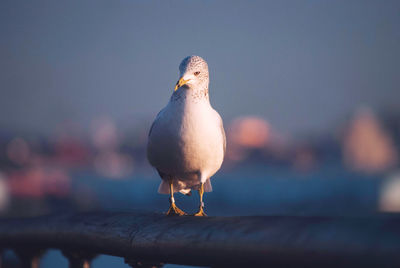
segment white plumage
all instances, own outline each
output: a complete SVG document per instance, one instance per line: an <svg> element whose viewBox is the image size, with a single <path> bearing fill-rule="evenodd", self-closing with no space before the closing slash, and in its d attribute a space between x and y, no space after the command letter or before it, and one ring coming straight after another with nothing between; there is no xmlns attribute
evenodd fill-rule
<svg viewBox="0 0 400 268"><path fill-rule="evenodd" d="M223 161L226 143L222 120L219 114L214 110L210 104L208 92L209 76L207 63L201 58L197 56L191 56L184 59L180 66L181 79L178 81L176 89L172 95L168 104L157 116L150 130L147 149L149 162L157 169L162 179L159 189L159 193L170 194L169 182L173 184L174 192L179 191L186 194L192 189L199 189L200 185L204 182L204 191L212 191L211 184L209 180L219 169Z"/></svg>

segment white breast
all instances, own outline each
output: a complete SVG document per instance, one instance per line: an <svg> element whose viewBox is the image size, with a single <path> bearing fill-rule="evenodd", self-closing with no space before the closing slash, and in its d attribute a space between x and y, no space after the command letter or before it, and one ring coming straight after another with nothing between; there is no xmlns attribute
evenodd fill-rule
<svg viewBox="0 0 400 268"><path fill-rule="evenodd" d="M224 155L224 148L225 138L222 129L222 121L219 115L211 106L207 99L193 101L195 100L188 98L178 101L171 101L160 113L153 124L148 143L148 158L151 164L160 171L181 180L190 180L197 179L203 182L214 174L220 167L222 163Z"/></svg>

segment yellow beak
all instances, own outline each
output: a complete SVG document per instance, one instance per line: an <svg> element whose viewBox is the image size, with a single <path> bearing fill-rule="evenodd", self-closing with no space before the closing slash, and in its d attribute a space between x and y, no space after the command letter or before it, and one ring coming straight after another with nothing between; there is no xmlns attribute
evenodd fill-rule
<svg viewBox="0 0 400 268"><path fill-rule="evenodd" d="M186 84L189 80L184 80L183 77L181 77L176 84L175 89L174 87L174 91L175 91L182 86Z"/></svg>

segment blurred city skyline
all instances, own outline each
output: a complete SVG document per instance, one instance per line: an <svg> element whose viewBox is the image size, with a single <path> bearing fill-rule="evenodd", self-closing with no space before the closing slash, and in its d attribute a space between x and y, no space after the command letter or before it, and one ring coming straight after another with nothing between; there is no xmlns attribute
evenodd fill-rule
<svg viewBox="0 0 400 268"><path fill-rule="evenodd" d="M161 213L168 209L168 196L156 193L160 180L157 171L147 162L146 149L149 128L156 115L168 102L178 77L178 66L184 57L194 54L203 57L209 63L211 104L223 117L227 146L224 162L219 172L211 179L214 191L205 197L207 215L215 216L280 215L341 216L375 216L380 213L400 213L400 1L341 0L273 1L135 1L128 0L106 1L61 1L47 0L27 1L1 0L0 5L0 218L36 216L45 214L87 211L145 211ZM179 207L190 213L198 206L198 194L190 196L175 195ZM58 259L46 254L43 267L58 267L64 260L58 251ZM95 262L96 267L113 267L104 255ZM12 254L0 254L4 264L13 262ZM119 267L126 267L121 258Z"/></svg>
<svg viewBox="0 0 400 268"><path fill-rule="evenodd" d="M264 118L274 127L285 133L313 133L333 130L360 106L366 105L377 111L400 112L400 77L398 73L400 62L400 3L396 1L291 1L194 2L178 1L143 2L115 1L41 1L31 2L2 1L0 5L0 128L4 131L21 130L48 134L53 132L61 122L70 121L86 126L95 119L104 116L109 116L125 129L137 121L151 121L168 100L178 76L178 65L185 56L195 54L202 56L208 61L211 73L210 87L211 103L221 114L226 123L244 115L252 115Z"/></svg>

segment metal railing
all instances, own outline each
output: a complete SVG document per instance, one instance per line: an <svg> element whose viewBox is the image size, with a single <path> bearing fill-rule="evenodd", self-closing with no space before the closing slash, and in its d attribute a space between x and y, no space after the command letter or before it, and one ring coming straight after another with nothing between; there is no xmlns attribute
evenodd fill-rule
<svg viewBox="0 0 400 268"><path fill-rule="evenodd" d="M0 220L0 249L13 249L20 258L23 267L38 267L40 257L46 249L53 248L60 249L69 260L70 267L89 267L91 259L98 254L104 254L122 257L131 267L158 267L165 263L202 266L223 267L376 267L400 267L400 217L396 215L378 215L365 218L278 216L230 217L171 217L159 214L131 213L100 213L55 215L33 218Z"/></svg>

